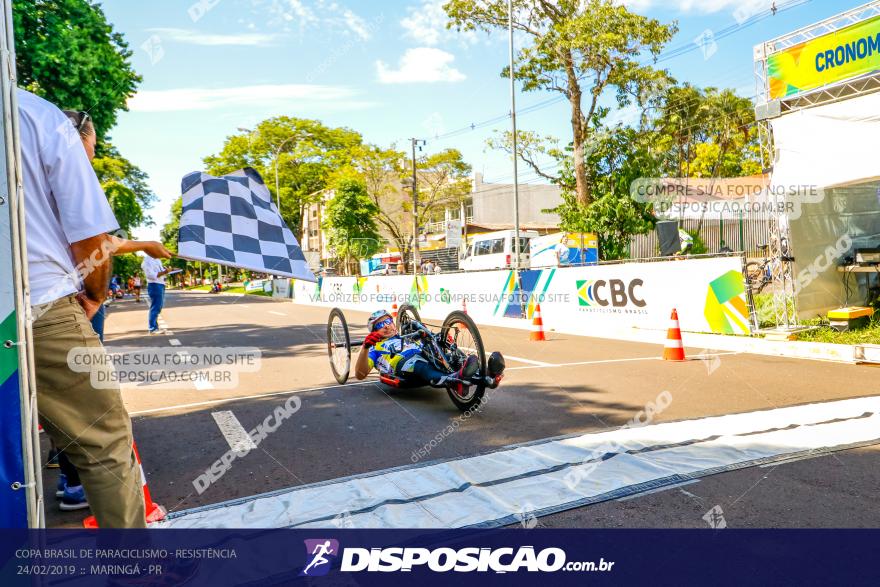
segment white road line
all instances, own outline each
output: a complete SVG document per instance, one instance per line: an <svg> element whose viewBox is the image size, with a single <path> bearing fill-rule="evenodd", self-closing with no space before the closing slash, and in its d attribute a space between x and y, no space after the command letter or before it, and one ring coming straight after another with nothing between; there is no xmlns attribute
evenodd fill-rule
<svg viewBox="0 0 880 587"><path fill-rule="evenodd" d="M294 390L289 390L244 396L240 396L189 403L137 411L128 412L130 416L143 415L179 409L212 405L282 395L291 395L299 393L318 391L363 385L369 385L379 380L371 377L358 382L344 384Z"/></svg>
<svg viewBox="0 0 880 587"><path fill-rule="evenodd" d="M527 359L505 354L505 359L509 359L518 362L525 363L541 367L551 367L556 365L554 364L535 360Z"/></svg>
<svg viewBox="0 0 880 587"><path fill-rule="evenodd" d="M614 363L638 361L653 361L662 360L662 357L641 357L639 358L613 359L565 363L557 364L550 364L531 366L509 367L504 371L544 368L555 368L573 366L597 364Z"/></svg>
<svg viewBox="0 0 880 587"><path fill-rule="evenodd" d="M232 450L238 453L244 453L257 448L257 446L232 411L220 411L218 412L213 412L212 416L217 424L221 432Z"/></svg>
<svg viewBox="0 0 880 587"><path fill-rule="evenodd" d="M279 312L273 311L268 311L269 314L272 314L280 316L286 316L287 314Z"/></svg>
<svg viewBox="0 0 880 587"><path fill-rule="evenodd" d="M170 339L169 342L172 346L181 346L182 343L177 339Z"/></svg>
<svg viewBox="0 0 880 587"><path fill-rule="evenodd" d="M197 379L193 382L196 389L200 391L210 390L214 388L213 384L206 380L199 378L195 378Z"/></svg>

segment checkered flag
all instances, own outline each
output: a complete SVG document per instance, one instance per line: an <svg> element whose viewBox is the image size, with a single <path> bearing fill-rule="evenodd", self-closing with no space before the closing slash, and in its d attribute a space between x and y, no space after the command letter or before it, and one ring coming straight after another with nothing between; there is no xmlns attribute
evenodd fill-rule
<svg viewBox="0 0 880 587"><path fill-rule="evenodd" d="M218 178L201 172L192 172L182 179L182 215L180 220L178 252L180 257L310 281L316 281L293 234L280 216L258 171L248 167Z"/></svg>

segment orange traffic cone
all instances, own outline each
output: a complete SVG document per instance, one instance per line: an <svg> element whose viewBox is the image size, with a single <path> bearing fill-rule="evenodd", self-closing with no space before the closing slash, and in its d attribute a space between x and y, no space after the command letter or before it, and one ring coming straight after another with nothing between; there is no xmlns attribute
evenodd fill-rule
<svg viewBox="0 0 880 587"><path fill-rule="evenodd" d="M530 341L547 341L543 328L543 323L540 310L540 304L536 304L533 316L532 329L530 333Z"/></svg>
<svg viewBox="0 0 880 587"><path fill-rule="evenodd" d="M396 320L398 316L398 307L397 303L393 303L392 308L392 318Z"/></svg>
<svg viewBox="0 0 880 587"><path fill-rule="evenodd" d="M673 361L685 361L685 355L677 311L673 308L671 316L671 322L667 333L667 337L664 349L663 359Z"/></svg>
<svg viewBox="0 0 880 587"><path fill-rule="evenodd" d="M145 474L139 454L136 447L136 443L133 442L133 449L139 466L145 505L145 516L147 524L160 521L166 517L167 513L164 507L152 501L151 495L148 488ZM83 521L83 528L95 529L99 527L97 521L94 516L90 516Z"/></svg>

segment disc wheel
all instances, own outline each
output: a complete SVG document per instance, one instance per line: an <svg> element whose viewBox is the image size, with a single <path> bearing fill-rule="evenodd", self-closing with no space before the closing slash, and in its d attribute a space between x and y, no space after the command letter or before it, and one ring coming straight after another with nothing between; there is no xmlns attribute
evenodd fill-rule
<svg viewBox="0 0 880 587"><path fill-rule="evenodd" d="M406 303L401 305L398 311L397 322L397 326L399 334L403 335L411 333L411 328L410 324L414 321L421 322L421 319L417 309L411 304Z"/></svg>
<svg viewBox="0 0 880 587"><path fill-rule="evenodd" d="M327 343L331 369L338 384L344 384L349 376L351 364L351 342L347 323L341 309L333 308L330 314L327 325Z"/></svg>
<svg viewBox="0 0 880 587"><path fill-rule="evenodd" d="M464 396L460 396L452 390L447 390L451 400L459 410L464 412L469 410L480 403L484 395L486 386L484 380L487 370L487 360L485 350L481 336L475 323L468 315L460 311L454 311L447 316L441 328L440 339L448 356L453 356L458 360L452 365L454 369L458 369L469 354L478 358L479 369L475 377L479 377L481 383L469 386Z"/></svg>

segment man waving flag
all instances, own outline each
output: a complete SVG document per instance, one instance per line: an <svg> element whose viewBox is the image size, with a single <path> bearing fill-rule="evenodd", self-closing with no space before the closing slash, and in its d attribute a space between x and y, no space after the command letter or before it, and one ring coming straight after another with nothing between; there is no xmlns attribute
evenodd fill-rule
<svg viewBox="0 0 880 587"><path fill-rule="evenodd" d="M278 212L260 175L256 170L248 167L218 178L201 172L192 172L182 179L182 215L180 220L178 252L180 257L310 281L317 281L308 266L298 242Z"/></svg>

